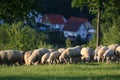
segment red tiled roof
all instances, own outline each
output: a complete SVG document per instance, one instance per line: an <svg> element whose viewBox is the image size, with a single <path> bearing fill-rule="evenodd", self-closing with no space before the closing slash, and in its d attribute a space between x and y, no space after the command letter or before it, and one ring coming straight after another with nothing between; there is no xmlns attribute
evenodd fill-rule
<svg viewBox="0 0 120 80"><path fill-rule="evenodd" d="M70 17L69 20L72 21L83 23L84 23L89 20L86 18L82 18L74 17Z"/></svg>
<svg viewBox="0 0 120 80"><path fill-rule="evenodd" d="M66 31L71 31L76 32L78 30L82 23L77 22L73 21L67 21L67 22L64 27L63 30Z"/></svg>
<svg viewBox="0 0 120 80"><path fill-rule="evenodd" d="M89 21L85 18L82 18L73 17L69 18L69 19L65 25L63 29L65 31L71 31L76 32L79 28L81 25L82 24L86 22L87 21Z"/></svg>
<svg viewBox="0 0 120 80"><path fill-rule="evenodd" d="M65 22L63 18L64 17L60 15L56 15L48 14L50 15L45 15L48 19L51 24L65 24Z"/></svg>

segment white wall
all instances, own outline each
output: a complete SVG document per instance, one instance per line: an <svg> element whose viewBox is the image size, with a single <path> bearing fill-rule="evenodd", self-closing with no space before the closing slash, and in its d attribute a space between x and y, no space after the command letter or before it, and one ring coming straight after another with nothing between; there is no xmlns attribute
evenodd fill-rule
<svg viewBox="0 0 120 80"><path fill-rule="evenodd" d="M59 29L57 30L62 31L64 26L63 24L51 24L50 27L50 29Z"/></svg>
<svg viewBox="0 0 120 80"><path fill-rule="evenodd" d="M78 35L82 36L80 37L84 39L87 37L87 31L85 25L82 24L78 30L77 32L77 36Z"/></svg>
<svg viewBox="0 0 120 80"><path fill-rule="evenodd" d="M64 31L64 35L65 37L72 36L77 36L76 32L66 31Z"/></svg>
<svg viewBox="0 0 120 80"><path fill-rule="evenodd" d="M92 28L92 27L91 23L87 21L87 22L84 23L87 29L87 30L91 28Z"/></svg>
<svg viewBox="0 0 120 80"><path fill-rule="evenodd" d="M82 24L78 30L77 32L65 31L64 32L64 36L66 37L71 36L75 36L80 35L81 37L81 38L85 39L87 36L87 31L84 25Z"/></svg>

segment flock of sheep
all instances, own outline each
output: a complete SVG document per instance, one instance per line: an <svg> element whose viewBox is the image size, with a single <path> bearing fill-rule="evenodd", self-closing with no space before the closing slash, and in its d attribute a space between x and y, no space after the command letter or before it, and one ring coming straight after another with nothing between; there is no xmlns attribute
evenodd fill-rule
<svg viewBox="0 0 120 80"><path fill-rule="evenodd" d="M103 63L105 59L107 64L108 63L111 61L116 61L114 62L119 63L120 61L120 45L118 44L112 44L108 46L102 46L104 45L97 47L94 51L92 48L79 46L71 47L64 49L66 48L60 48L57 50L44 48L36 49L31 51L27 51L11 50L6 50L0 51L0 64L5 65L3 64L8 65L24 65L22 64L29 65L46 64L60 64L64 63L62 64L70 63L85 62L96 61L100 62L101 60Z"/></svg>

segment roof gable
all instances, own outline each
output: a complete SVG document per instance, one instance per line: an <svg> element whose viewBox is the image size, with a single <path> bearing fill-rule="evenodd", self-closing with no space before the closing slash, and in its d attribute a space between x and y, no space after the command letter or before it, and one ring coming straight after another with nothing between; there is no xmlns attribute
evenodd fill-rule
<svg viewBox="0 0 120 80"><path fill-rule="evenodd" d="M63 29L65 31L71 31L75 32L79 29L81 25L87 21L89 21L85 18L82 18L73 17L69 18L69 19L65 25Z"/></svg>
<svg viewBox="0 0 120 80"><path fill-rule="evenodd" d="M65 31L71 31L76 32L80 27L82 23L77 22L73 21L68 21L65 25L63 29Z"/></svg>

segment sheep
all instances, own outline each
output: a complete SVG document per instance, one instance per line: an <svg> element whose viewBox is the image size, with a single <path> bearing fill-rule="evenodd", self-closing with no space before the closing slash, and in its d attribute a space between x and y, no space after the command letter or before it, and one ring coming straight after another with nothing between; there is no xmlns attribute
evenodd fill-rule
<svg viewBox="0 0 120 80"><path fill-rule="evenodd" d="M119 45L116 49L116 63L119 63L120 61L120 47Z"/></svg>
<svg viewBox="0 0 120 80"><path fill-rule="evenodd" d="M48 58L49 58L50 54L51 53L46 53L42 56L41 60L41 64L45 64L46 63Z"/></svg>
<svg viewBox="0 0 120 80"><path fill-rule="evenodd" d="M58 51L60 54L66 49L64 48L59 48Z"/></svg>
<svg viewBox="0 0 120 80"><path fill-rule="evenodd" d="M0 64L7 64L7 53L4 51L0 51Z"/></svg>
<svg viewBox="0 0 120 80"><path fill-rule="evenodd" d="M54 63L52 62L56 60L58 64L58 61L59 63L58 59L60 55L61 54L57 51L53 51L55 52L51 52L49 58L47 59L47 63L52 64Z"/></svg>
<svg viewBox="0 0 120 80"><path fill-rule="evenodd" d="M28 60L30 56L31 56L33 51L26 51L24 55L24 57L25 65L29 65L29 64Z"/></svg>
<svg viewBox="0 0 120 80"><path fill-rule="evenodd" d="M49 52L54 52L56 50L54 49L49 49L48 48Z"/></svg>
<svg viewBox="0 0 120 80"><path fill-rule="evenodd" d="M114 50L110 48L108 49L107 49L103 55L102 62L103 64L104 60L105 59L106 59L106 63L109 63L111 58L112 58L114 54Z"/></svg>
<svg viewBox="0 0 120 80"><path fill-rule="evenodd" d="M97 58L98 54L97 54L99 49L103 46L102 45L97 47L96 48L94 52L94 60L97 61Z"/></svg>
<svg viewBox="0 0 120 80"><path fill-rule="evenodd" d="M97 52L97 60L99 64L100 60L101 58L102 60L103 55L108 48L107 46L103 46L99 47L99 48Z"/></svg>
<svg viewBox="0 0 120 80"><path fill-rule="evenodd" d="M84 60L88 62L88 60L89 62L92 57L93 57L94 53L92 49L88 47L83 47L81 50L81 56L82 62Z"/></svg>
<svg viewBox="0 0 120 80"><path fill-rule="evenodd" d="M119 45L120 44L112 44L107 47L114 50L119 46Z"/></svg>
<svg viewBox="0 0 120 80"><path fill-rule="evenodd" d="M24 63L24 58L23 60L24 52L25 51L12 50L5 50L7 57L7 65L12 65L13 64L20 63L17 65L20 65Z"/></svg>
<svg viewBox="0 0 120 80"><path fill-rule="evenodd" d="M114 56L112 58L113 61L115 61L116 52L116 48L120 45L118 44L112 44L107 47L111 49L114 51Z"/></svg>
<svg viewBox="0 0 120 80"><path fill-rule="evenodd" d="M70 63L72 63L72 58L76 57L80 57L81 56L80 51L82 47L80 46L74 46L76 47L71 47L64 50L62 54L60 55L59 59L60 63L65 62L66 64L69 60ZM68 57L68 61L67 60Z"/></svg>
<svg viewBox="0 0 120 80"><path fill-rule="evenodd" d="M45 48L42 48L34 50L32 54L29 58L28 60L29 64L30 65L35 64L39 64L37 63L41 62L41 58L44 54L49 52L49 50Z"/></svg>

